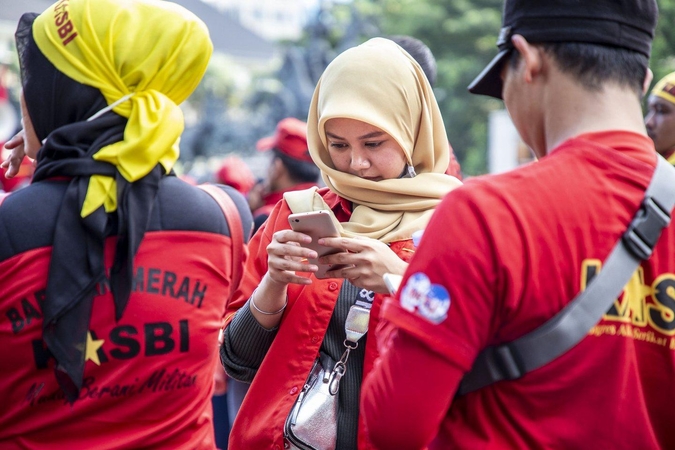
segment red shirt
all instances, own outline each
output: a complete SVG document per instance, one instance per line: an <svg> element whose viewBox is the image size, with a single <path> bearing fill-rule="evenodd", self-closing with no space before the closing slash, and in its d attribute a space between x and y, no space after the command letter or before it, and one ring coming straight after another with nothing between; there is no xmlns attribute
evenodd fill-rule
<svg viewBox="0 0 675 450"><path fill-rule="evenodd" d="M399 297L383 306L383 317L397 329L388 337L387 348L362 389L362 410L371 438L381 448L421 448L428 444L431 449L578 448L646 449L675 448L672 418L675 390L671 388L675 366L675 258L675 225L664 232L651 259L643 263L604 318L576 347L547 365L513 381L504 381L455 399L454 395L462 374L469 370L477 354L487 346L509 342L536 328L561 310L586 285L626 228L640 204L655 167L655 150L649 138L624 131L581 135L567 141L542 160L506 174L475 179L449 194L433 216L399 290ZM411 288L426 277L429 283L427 291Z"/></svg>

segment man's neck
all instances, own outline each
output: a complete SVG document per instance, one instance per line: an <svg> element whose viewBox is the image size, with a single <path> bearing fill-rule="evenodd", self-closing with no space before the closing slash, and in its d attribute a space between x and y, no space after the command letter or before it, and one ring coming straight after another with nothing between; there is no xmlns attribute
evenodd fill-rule
<svg viewBox="0 0 675 450"><path fill-rule="evenodd" d="M546 152L548 153L565 141L576 136L586 133L616 130L628 131L646 135L640 102L635 93L627 88L612 84L606 84L601 92L590 92L584 89L567 77L562 75L563 80L550 86L556 89L550 89L544 97L546 104L544 121Z"/></svg>

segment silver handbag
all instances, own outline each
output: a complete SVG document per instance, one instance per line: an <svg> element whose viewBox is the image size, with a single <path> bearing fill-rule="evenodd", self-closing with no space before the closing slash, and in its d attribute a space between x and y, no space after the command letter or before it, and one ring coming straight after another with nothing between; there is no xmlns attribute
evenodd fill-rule
<svg viewBox="0 0 675 450"><path fill-rule="evenodd" d="M346 372L346 365L350 351L357 348L359 339L367 332L370 311L364 307L354 305L350 309L345 325L347 339L343 342L346 348L340 359L331 368L332 360L326 355L322 355L315 361L304 386L286 420L284 428L285 437L290 449L309 450L334 450L337 442L337 423L339 382Z"/></svg>

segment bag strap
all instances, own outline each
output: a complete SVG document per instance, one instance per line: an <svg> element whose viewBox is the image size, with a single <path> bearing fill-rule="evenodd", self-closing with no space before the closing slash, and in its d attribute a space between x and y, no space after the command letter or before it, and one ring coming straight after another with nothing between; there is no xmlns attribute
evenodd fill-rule
<svg viewBox="0 0 675 450"><path fill-rule="evenodd" d="M348 313L345 323L345 332L346 338L343 343L345 349L342 355L333 368L329 377L329 393L334 396L338 392L341 379L345 374L347 369L347 364L350 352L358 347L358 341L367 333L368 329L370 314L370 309L356 305L352 305Z"/></svg>
<svg viewBox="0 0 675 450"><path fill-rule="evenodd" d="M509 343L486 348L478 356L472 368L464 377L458 389L457 395L463 395L502 380L513 380L554 360L579 343L600 320L621 292L641 262L649 258L664 228L668 226L675 203L675 168L658 154L657 166L640 208L604 263L601 270L593 279L585 290L579 294L554 317L531 332Z"/></svg>
<svg viewBox="0 0 675 450"><path fill-rule="evenodd" d="M232 288L230 292L230 296L234 293L242 277L242 265L239 263L242 259L244 251L244 245L243 228L240 215L237 206L228 194L216 185L198 185L197 187L209 194L218 204L222 211L229 228L232 250Z"/></svg>

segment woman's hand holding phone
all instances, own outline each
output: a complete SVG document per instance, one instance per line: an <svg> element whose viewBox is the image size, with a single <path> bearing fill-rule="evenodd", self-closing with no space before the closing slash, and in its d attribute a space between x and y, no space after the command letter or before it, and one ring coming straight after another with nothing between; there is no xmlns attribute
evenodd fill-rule
<svg viewBox="0 0 675 450"><path fill-rule="evenodd" d="M278 267L286 271L313 272L317 278L346 278L354 285L380 293L387 293L388 289L383 279L385 273L402 275L407 267L407 263L400 259L386 244L374 239L340 237L329 211L313 211L315 212L292 214L288 217L293 232L286 230L288 234L279 235L279 239L285 239L287 246L291 244L301 247L286 251L285 257L293 257L293 265L287 260L278 263ZM309 284L309 279L294 274L286 273L283 278L302 284ZM297 258L307 258L307 263Z"/></svg>
<svg viewBox="0 0 675 450"><path fill-rule="evenodd" d="M310 243L311 238L304 234L290 230L281 230L274 233L270 243L267 247L268 259L268 274L271 280L276 283L286 285L290 283L301 284L306 285L311 284L311 280L307 277L295 274L297 272L316 272L319 266L312 264L307 264L308 259L318 259L318 254L313 250L304 246Z"/></svg>
<svg viewBox="0 0 675 450"><path fill-rule="evenodd" d="M383 279L384 273L403 275L409 264L402 260L385 243L369 238L363 237L359 238L323 238L319 240L319 244L340 249L341 252L318 258L320 263L347 266L345 267L328 271L326 276L335 277L341 277L347 279L356 286L379 293L388 293L389 290Z"/></svg>
<svg viewBox="0 0 675 450"><path fill-rule="evenodd" d="M319 268L314 265L310 265L305 262L307 258L319 256L314 251L301 246L300 242L309 242L310 238L303 234L286 229L275 232L272 236L271 240L266 249L268 255L267 260L268 267L257 288L252 294L249 306L250 311L263 328L270 330L279 324L287 303L287 289L289 283L308 285L312 282L310 278L295 274L299 272L315 271Z"/></svg>
<svg viewBox="0 0 675 450"><path fill-rule="evenodd" d="M334 272L339 269L345 266L343 265L336 266L329 263L321 263L319 258L323 256L341 252L339 248L319 244L320 239L328 237L340 237L339 233L330 213L322 210L304 213L291 214L289 217L289 224L293 230L310 239L299 242L301 246L314 251L316 255L307 258L310 267L315 265L318 270L302 270L313 272L317 278L328 278L332 276L327 275L328 271ZM341 277L338 275L333 277Z"/></svg>

